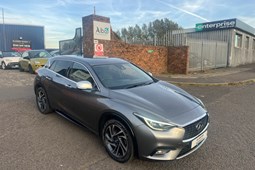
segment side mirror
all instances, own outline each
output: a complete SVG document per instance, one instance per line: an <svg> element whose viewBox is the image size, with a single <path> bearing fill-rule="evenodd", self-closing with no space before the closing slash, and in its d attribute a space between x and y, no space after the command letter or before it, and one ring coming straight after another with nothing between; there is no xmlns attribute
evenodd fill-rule
<svg viewBox="0 0 255 170"><path fill-rule="evenodd" d="M77 88L81 90L92 90L93 89L92 84L88 81L81 81L77 83Z"/></svg>
<svg viewBox="0 0 255 170"><path fill-rule="evenodd" d="M147 73L151 76L152 76L154 75L150 72Z"/></svg>
<svg viewBox="0 0 255 170"><path fill-rule="evenodd" d="M31 59L28 57L24 57L24 59L29 60Z"/></svg>

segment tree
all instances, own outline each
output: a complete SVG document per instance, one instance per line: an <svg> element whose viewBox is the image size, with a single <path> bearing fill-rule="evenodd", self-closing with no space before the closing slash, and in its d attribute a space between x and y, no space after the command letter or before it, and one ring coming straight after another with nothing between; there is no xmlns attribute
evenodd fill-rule
<svg viewBox="0 0 255 170"><path fill-rule="evenodd" d="M149 39L149 35L148 26L145 24L144 23L141 30L142 32L142 36L140 37L144 40L148 40Z"/></svg>
<svg viewBox="0 0 255 170"><path fill-rule="evenodd" d="M122 28L121 31L121 36L120 36L122 39L123 40L126 42L128 34L128 32L126 28Z"/></svg>
<svg viewBox="0 0 255 170"><path fill-rule="evenodd" d="M140 27L136 24L134 28L134 38L137 39L141 40L142 38L142 31Z"/></svg>
<svg viewBox="0 0 255 170"><path fill-rule="evenodd" d="M155 37L159 38L163 38L166 33L166 32L174 30L182 29L178 24L166 18L160 20L158 19L157 19L147 24L143 24L141 28L137 23L134 27L132 26L127 27L129 28L123 28L118 32L117 30L118 36L120 32L120 38L121 36L122 40L132 42L135 40L154 40Z"/></svg>

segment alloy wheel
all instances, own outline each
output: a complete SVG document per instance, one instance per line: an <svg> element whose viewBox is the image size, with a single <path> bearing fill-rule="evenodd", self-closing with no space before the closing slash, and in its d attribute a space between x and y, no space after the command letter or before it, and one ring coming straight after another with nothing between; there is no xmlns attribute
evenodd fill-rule
<svg viewBox="0 0 255 170"><path fill-rule="evenodd" d="M46 109L47 103L47 99L45 93L41 90L39 90L37 96L37 100L40 111L44 112Z"/></svg>
<svg viewBox="0 0 255 170"><path fill-rule="evenodd" d="M47 95L45 91L42 87L39 87L36 92L36 99L38 108L41 113L46 114L51 112L52 111L50 106L49 103Z"/></svg>
<svg viewBox="0 0 255 170"><path fill-rule="evenodd" d="M111 120L107 122L106 123L103 130L103 141L107 151L111 157L115 160L119 162L126 162L131 159L132 159L133 155L133 143L132 138L129 132L125 127L123 124L116 120Z"/></svg>
<svg viewBox="0 0 255 170"><path fill-rule="evenodd" d="M34 72L34 71L31 65L28 66L29 73L33 74Z"/></svg>
<svg viewBox="0 0 255 170"><path fill-rule="evenodd" d="M4 62L3 61L1 66L4 71L6 68L6 66Z"/></svg>

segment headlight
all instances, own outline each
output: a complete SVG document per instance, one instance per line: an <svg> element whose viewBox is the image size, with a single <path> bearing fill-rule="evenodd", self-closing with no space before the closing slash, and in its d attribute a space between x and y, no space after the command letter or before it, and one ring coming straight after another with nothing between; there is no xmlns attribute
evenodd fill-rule
<svg viewBox="0 0 255 170"><path fill-rule="evenodd" d="M11 62L13 60L9 59L6 59L6 62Z"/></svg>
<svg viewBox="0 0 255 170"><path fill-rule="evenodd" d="M134 113L135 117L136 116L141 120L149 127L154 130L159 131L165 131L170 129L174 127L175 127L175 125L168 123L154 120L147 118L138 114L139 113Z"/></svg>

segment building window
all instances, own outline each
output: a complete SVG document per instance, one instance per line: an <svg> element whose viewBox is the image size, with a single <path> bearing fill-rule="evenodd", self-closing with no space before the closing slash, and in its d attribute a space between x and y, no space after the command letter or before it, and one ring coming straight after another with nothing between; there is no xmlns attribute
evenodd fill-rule
<svg viewBox="0 0 255 170"><path fill-rule="evenodd" d="M248 49L249 49L249 37L247 35L245 38L245 48Z"/></svg>
<svg viewBox="0 0 255 170"><path fill-rule="evenodd" d="M253 39L253 47L252 45L254 51L255 49L255 39Z"/></svg>
<svg viewBox="0 0 255 170"><path fill-rule="evenodd" d="M237 33L236 32L235 39L235 47L241 48L242 44L242 35Z"/></svg>

